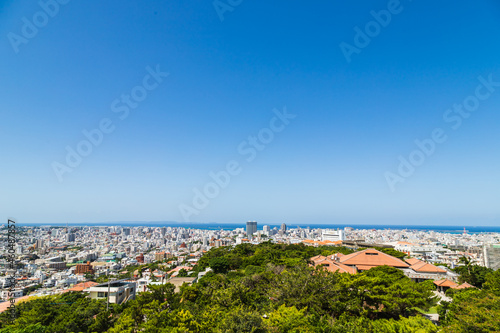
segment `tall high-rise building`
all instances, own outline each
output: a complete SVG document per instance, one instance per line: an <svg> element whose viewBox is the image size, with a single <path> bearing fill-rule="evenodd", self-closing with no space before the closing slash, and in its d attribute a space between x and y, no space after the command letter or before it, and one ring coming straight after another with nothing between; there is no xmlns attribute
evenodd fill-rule
<svg viewBox="0 0 500 333"><path fill-rule="evenodd" d="M42 248L45 244L45 243L43 239L37 239L35 248L38 249Z"/></svg>
<svg viewBox="0 0 500 333"><path fill-rule="evenodd" d="M73 233L69 233L67 234L66 235L66 242L74 242L75 240L75 234Z"/></svg>
<svg viewBox="0 0 500 333"><path fill-rule="evenodd" d="M281 230L284 232L282 233L286 233L287 229L287 227L285 223L282 223L281 226Z"/></svg>
<svg viewBox="0 0 500 333"><path fill-rule="evenodd" d="M257 222L253 221L248 221L246 224L246 232L248 237L252 237L252 236L256 231L257 233Z"/></svg>
<svg viewBox="0 0 500 333"><path fill-rule="evenodd" d="M266 225L264 225L263 228L264 235L265 234L269 236L270 234L270 226Z"/></svg>

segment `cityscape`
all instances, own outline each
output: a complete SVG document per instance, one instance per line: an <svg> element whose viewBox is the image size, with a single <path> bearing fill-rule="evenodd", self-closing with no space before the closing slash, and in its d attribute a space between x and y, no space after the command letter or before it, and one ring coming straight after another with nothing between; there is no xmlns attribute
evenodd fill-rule
<svg viewBox="0 0 500 333"><path fill-rule="evenodd" d="M342 229L290 228L283 222L279 228L265 225L259 231L257 222L249 221L240 228L232 230L206 230L177 227L111 226L22 227L18 229L15 253L18 259L15 265L22 268L9 271L17 280L14 298L24 299L38 296L60 294L74 289L93 294L89 282L89 272L95 277L113 278L125 273L124 268L145 264L160 263L159 268L139 279L136 271L128 282L132 284L133 295L139 290L146 291L149 285L158 281L175 281L182 269L186 271L186 278L178 281L193 283L207 272L193 272L199 259L212 248L231 247L246 243L255 244L270 242L281 244L301 244L314 247L323 246L337 247L342 246L354 250L377 248L393 249L432 266L433 270L427 272L410 265L406 266L405 275L415 280L430 280L437 281L444 278L457 283L459 275L450 270L461 264L461 258L467 258L471 263L496 270L500 269L500 233L492 232L469 234L465 228L463 233L454 234L434 231L388 229L383 230L346 227ZM9 285L8 279L4 277L0 281L3 289ZM8 229L1 225L2 239L7 237ZM2 299L7 306L8 291L3 291ZM115 298L109 302L119 304L127 300ZM5 257L0 263L3 268L8 267Z"/></svg>
<svg viewBox="0 0 500 333"><path fill-rule="evenodd" d="M500 130L500 42L500 4L499 0L432 2L428 0L284 1L209 0L205 1L112 0L102 1L48 0L24 1L1 0L0 6L0 333L471 333L500 332Z"/></svg>

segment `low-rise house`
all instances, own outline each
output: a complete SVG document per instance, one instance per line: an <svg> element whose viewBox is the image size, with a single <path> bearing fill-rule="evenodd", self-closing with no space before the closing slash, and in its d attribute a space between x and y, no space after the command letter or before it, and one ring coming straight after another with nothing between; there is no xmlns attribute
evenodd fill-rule
<svg viewBox="0 0 500 333"><path fill-rule="evenodd" d="M92 299L108 299L108 291L109 293L109 302L115 304L121 304L127 302L128 300L135 299L136 293L136 283L131 281L121 280L104 283L92 286L83 291L89 293L89 297Z"/></svg>
<svg viewBox="0 0 500 333"><path fill-rule="evenodd" d="M89 281L86 282L84 282L76 284L72 287L66 290L65 291L65 292L74 291L78 291L83 292L84 290L99 284L97 282Z"/></svg>
<svg viewBox="0 0 500 333"><path fill-rule="evenodd" d="M14 298L18 298L23 296L23 290L21 289L17 289L19 290L14 290L11 292L9 290L5 290L1 291L0 295L2 299L6 301L9 300L10 297ZM12 293L9 296L9 292Z"/></svg>
<svg viewBox="0 0 500 333"><path fill-rule="evenodd" d="M56 281L56 286L59 287L68 287L72 285L74 285L78 283L76 276L68 276L66 277Z"/></svg>
<svg viewBox="0 0 500 333"><path fill-rule="evenodd" d="M198 274L198 280L204 276L209 272L214 271L209 267L208 267L204 270L206 271L200 272Z"/></svg>
<svg viewBox="0 0 500 333"><path fill-rule="evenodd" d="M151 282L152 281L148 278L141 278L136 281L137 287L137 292L145 292L148 290L148 286Z"/></svg>

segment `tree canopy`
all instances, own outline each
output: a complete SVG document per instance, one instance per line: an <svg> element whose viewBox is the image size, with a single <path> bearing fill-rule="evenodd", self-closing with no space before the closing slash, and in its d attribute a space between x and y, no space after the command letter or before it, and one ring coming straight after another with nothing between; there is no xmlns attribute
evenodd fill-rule
<svg viewBox="0 0 500 333"><path fill-rule="evenodd" d="M211 266L212 270L191 286L183 285L177 294L172 284L152 285L150 291L138 295L136 299L121 305L113 305L108 312L104 301L91 300L81 293L68 293L57 296L48 296L19 304L17 310L18 317L12 324L7 321L8 313L1 314L1 333L33 332L37 333L96 332L265 332L438 332L438 327L420 314L436 304L433 281L417 283L405 276L401 270L386 266L377 267L358 274L335 273L310 265L308 259L318 254L329 255L336 252L351 253L349 249L333 247L310 247L302 245L274 244L268 242L258 245L244 244L233 247L214 248L201 257L196 272ZM444 319L442 329L446 332L463 332L456 328L468 324L472 332L481 332L498 326L499 283L498 272L485 275L484 291L476 290L461 291L453 296L454 302L439 307Z"/></svg>

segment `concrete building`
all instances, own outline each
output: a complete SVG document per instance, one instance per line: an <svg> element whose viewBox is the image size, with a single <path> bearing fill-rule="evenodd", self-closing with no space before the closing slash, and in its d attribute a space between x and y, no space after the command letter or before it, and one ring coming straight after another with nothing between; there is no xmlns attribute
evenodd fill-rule
<svg viewBox="0 0 500 333"><path fill-rule="evenodd" d="M52 269L61 270L66 268L66 262L60 261L56 262L48 262L46 265L47 268Z"/></svg>
<svg viewBox="0 0 500 333"><path fill-rule="evenodd" d="M66 242L75 242L75 238L76 238L74 233L68 233L66 236Z"/></svg>
<svg viewBox="0 0 500 333"><path fill-rule="evenodd" d="M251 238L253 234L257 232L257 222L253 221L248 221L246 224L246 230L247 236Z"/></svg>
<svg viewBox="0 0 500 333"><path fill-rule="evenodd" d="M325 241L331 241L335 242L336 241L344 241L345 239L345 235L343 230L324 230L322 233L322 240Z"/></svg>
<svg viewBox="0 0 500 333"><path fill-rule="evenodd" d="M485 245L483 249L484 253L484 262L485 266L494 270L496 270L500 269L500 244L491 244L489 245Z"/></svg>
<svg viewBox="0 0 500 333"><path fill-rule="evenodd" d="M14 298L18 298L23 296L23 290L13 290L11 293L10 297ZM8 300L9 298L9 290L3 290L5 291L1 291L1 298L4 300Z"/></svg>
<svg viewBox="0 0 500 333"><path fill-rule="evenodd" d="M90 262L87 262L87 264L77 264L76 266L75 273L78 274L83 274L88 273L93 274L94 272L92 265L90 265Z"/></svg>
<svg viewBox="0 0 500 333"><path fill-rule="evenodd" d="M92 299L108 299L108 290L109 292L109 303L116 304L121 304L127 302L128 300L135 299L136 293L136 283L124 280L119 280L110 282L108 287L108 282L107 282L93 286L83 291L89 293L89 297Z"/></svg>
<svg viewBox="0 0 500 333"><path fill-rule="evenodd" d="M271 231L270 226L266 225L264 225L263 228L263 233L267 235L268 237L271 233Z"/></svg>

